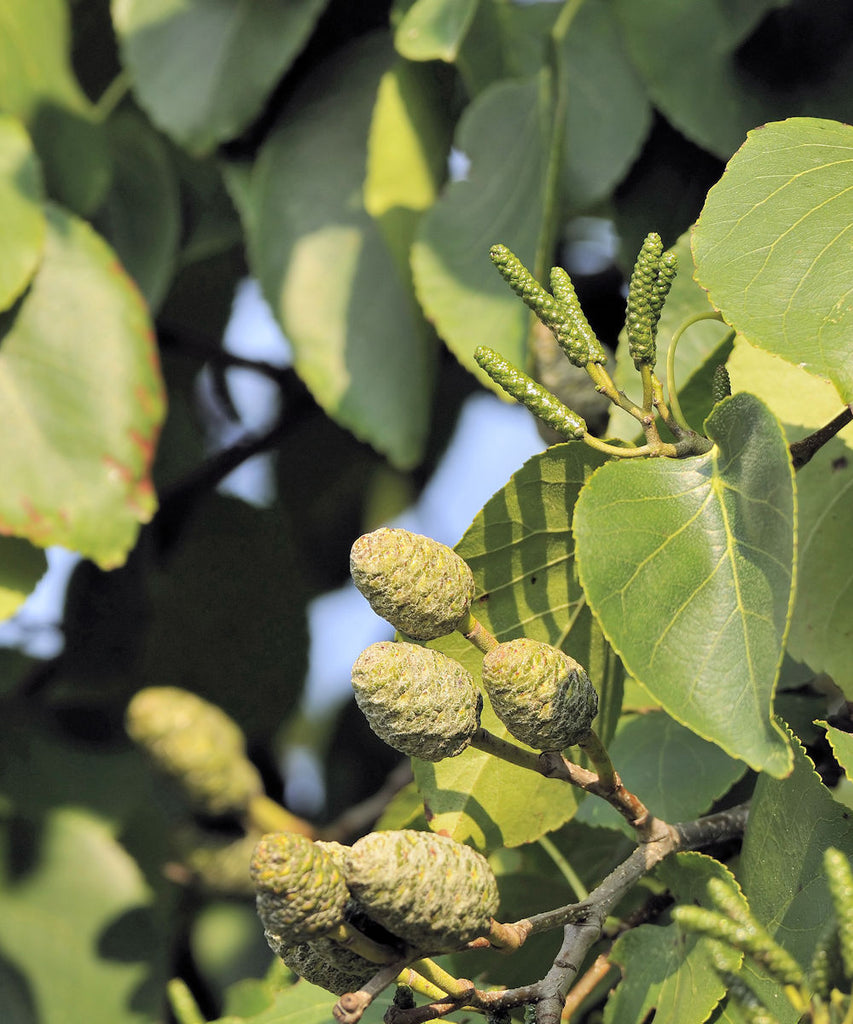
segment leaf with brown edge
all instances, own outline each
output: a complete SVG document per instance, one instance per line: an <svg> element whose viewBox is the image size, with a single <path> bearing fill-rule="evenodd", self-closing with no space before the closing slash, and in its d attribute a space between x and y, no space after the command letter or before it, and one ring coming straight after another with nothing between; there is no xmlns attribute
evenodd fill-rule
<svg viewBox="0 0 853 1024"><path fill-rule="evenodd" d="M0 407L5 411L0 428L0 457L4 466L4 485L0 499L0 533L22 537L41 547L61 545L77 551L107 569L122 564L135 541L140 523L149 521L157 505L149 473L165 408L165 398L149 316L139 293L104 241L84 222L56 207L48 207L44 256L28 292L0 324Z"/></svg>

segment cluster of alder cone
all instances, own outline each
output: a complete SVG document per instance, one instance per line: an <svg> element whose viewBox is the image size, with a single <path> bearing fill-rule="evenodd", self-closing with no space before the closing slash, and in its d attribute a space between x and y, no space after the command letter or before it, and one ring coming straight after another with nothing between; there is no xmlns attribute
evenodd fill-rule
<svg viewBox="0 0 853 1024"><path fill-rule="evenodd" d="M256 847L251 864L258 909L270 947L297 973L339 994L350 993L336 1009L339 1019L352 1020L364 1007L363 988L381 972L376 964L390 961L393 972L386 980L406 981L424 994L445 998L457 984L426 958L479 942L503 948L518 946L525 936L493 919L498 907L498 885L485 857L449 837L411 830L369 833L351 847L309 840L287 832L266 835ZM469 566L447 546L401 529L383 528L359 538L351 552L351 572L356 585L377 612L414 642L432 640L458 630L484 651L483 682L493 707L512 735L534 749L558 751L589 738L599 699L583 667L556 647L523 638L500 644L470 615L475 583ZM376 734L399 751L424 760L438 761L487 742L479 723L483 700L471 675L457 661L418 643L404 641L375 643L359 656L351 673L356 700Z"/></svg>
<svg viewBox="0 0 853 1024"><path fill-rule="evenodd" d="M393 983L398 987L385 1017L389 1024L416 1024L461 1009L477 1009L490 1021L507 1021L510 1009L526 1007L537 1024L555 1024L564 1015L567 995L580 965L612 909L641 876L670 854L741 836L747 815L745 806L674 826L658 820L622 784L592 726L599 698L583 668L558 648L523 638L500 644L470 613L475 584L468 565L447 547L407 531L383 528L360 538L353 547L350 571L372 606L408 639L374 644L358 657L351 676L357 701L377 735L401 751L422 760L439 761L473 747L606 799L632 824L639 847L583 901L511 923L498 922L499 888L486 857L447 836L410 829L367 833L350 846L307 836L304 823L265 795L260 776L247 757L243 732L222 710L183 689L153 686L139 692L128 707L127 724L130 735L179 787L186 802L204 817L239 817L245 836L213 845L191 836L184 852L184 868L213 889L253 892L267 942L280 960L297 975L339 996L333 1015L342 1024L356 1024L375 997ZM832 995L840 947L846 977L853 977L853 871L838 850L827 850L825 866L838 913L808 975L753 918L741 896L715 878L708 884L712 908L677 906L671 914L683 928L708 935L757 962L803 1011L822 1010L818 981ZM472 982L452 976L431 958L435 955L477 948L518 949L532 933L564 927L562 948L544 979L518 989L477 989ZM457 661L421 644L456 630L483 652L483 686L497 715L518 743L491 734L479 724L483 699L469 673ZM725 958L720 968L732 998L744 987ZM591 769L568 761L563 751L575 745L585 752ZM840 1019L847 1023L851 1003L845 995ZM415 1006L414 992L430 1002ZM743 1006L755 998L744 989Z"/></svg>
<svg viewBox="0 0 853 1024"><path fill-rule="evenodd" d="M356 540L349 563L354 583L376 611L408 639L374 644L361 653L351 672L356 701L378 736L403 753L430 762L452 757L471 746L599 794L613 803L647 841L659 839L661 853L675 848L673 830L650 816L641 803L624 789L592 727L599 698L584 668L559 648L523 637L500 644L470 612L475 590L471 569L455 552L429 538L400 529L381 528ZM404 1003L412 989L433 999L432 1017L469 1004L493 1012L506 1010L468 982L451 977L429 958L433 955L486 945L508 951L521 945L534 928L531 921L503 924L494 919L499 900L496 880L485 857L462 843L430 832L404 830L370 833L349 847L284 832L265 835L254 850L250 869L269 946L293 971L341 996L334 1010L337 1020L352 1024L384 986L397 982L399 1018L415 1008ZM483 699L469 671L453 659L422 644L457 630L483 653L482 682L495 713L522 747L492 734L479 725ZM596 772L564 760L561 751L576 744L586 753ZM558 915L546 927L558 927L567 920Z"/></svg>

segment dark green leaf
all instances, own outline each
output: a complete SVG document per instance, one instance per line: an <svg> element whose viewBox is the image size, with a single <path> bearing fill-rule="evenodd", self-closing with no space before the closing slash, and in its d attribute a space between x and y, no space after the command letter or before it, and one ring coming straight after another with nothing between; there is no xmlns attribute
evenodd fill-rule
<svg viewBox="0 0 853 1024"><path fill-rule="evenodd" d="M195 153L208 152L218 143L238 135L259 112L272 87L301 50L327 0L291 0L284 4L235 4L227 0L115 0L112 5L114 27L119 38L123 60L132 75L135 93L153 121L176 141Z"/></svg>
<svg viewBox="0 0 853 1024"><path fill-rule="evenodd" d="M26 540L0 535L0 621L7 619L15 613L33 590L47 568L47 561L44 553ZM4 688L0 682L0 692Z"/></svg>
<svg viewBox="0 0 853 1024"><path fill-rule="evenodd" d="M610 192L636 157L651 124L651 109L637 74L628 58L610 5L602 0L588 0L580 9L560 44L558 59L562 65L561 87L565 90L565 138L563 154L563 188L567 203L574 211L587 208Z"/></svg>
<svg viewBox="0 0 853 1024"><path fill-rule="evenodd" d="M736 972L742 959L741 953L708 937L682 932L674 923L667 926L641 925L620 937L613 947L612 958L623 967L623 980L607 1003L604 1017L606 1024L631 1024L648 1019L654 1007L654 1020L682 1024L703 1024L725 993L726 987L715 968L715 962L722 962L730 970ZM681 853L664 861L657 870L658 878L672 893L678 903L712 907L707 892L707 880L713 877L726 881L733 889L737 883L722 864L698 853Z"/></svg>
<svg viewBox="0 0 853 1024"><path fill-rule="evenodd" d="M847 275L850 263L848 226L853 219L850 170L853 165L853 127L813 118L794 118L755 129L729 164L722 179L710 192L694 232L693 245L697 279L707 290L711 301L746 340L834 383L844 402L853 401L853 360L850 343L853 319Z"/></svg>
<svg viewBox="0 0 853 1024"><path fill-rule="evenodd" d="M0 439L4 468L4 486L0 506L3 532L28 538L40 546L59 544L75 549L107 568L121 564L135 541L140 522L148 521L157 504L149 476L157 434L165 411L158 363L147 314L135 288L128 281L111 251L87 225L58 210L49 209L46 252L29 292L6 322L0 359L0 394L7 413Z"/></svg>
<svg viewBox="0 0 853 1024"><path fill-rule="evenodd" d="M790 753L783 735L771 717L771 705L792 603L795 510L792 473L782 428L760 400L742 393L718 404L705 426L716 445L708 454L683 460L662 459L609 463L597 472L582 493L576 509L574 527L580 573L586 595L612 645L621 656L629 673L641 681L674 718L755 768L781 777L790 770Z"/></svg>
<svg viewBox="0 0 853 1024"><path fill-rule="evenodd" d="M307 646L304 589L297 570L285 518L278 510L258 510L234 499L210 495L187 526L186 533L151 583L153 610L141 671L142 680L172 679L226 709L254 740L269 738L298 700L305 671Z"/></svg>
<svg viewBox="0 0 853 1024"><path fill-rule="evenodd" d="M853 855L853 826L849 811L835 801L816 773L813 765L798 742L794 741L795 759L794 772L788 779L778 780L765 775L759 777L753 798L741 856L740 877L752 911L759 922L765 925L776 940L806 968L810 964L812 953L833 909L823 870L823 852L830 844L849 856Z"/></svg>
<svg viewBox="0 0 853 1024"><path fill-rule="evenodd" d="M405 467L418 463L427 429L432 358L410 291L398 273L377 224L365 213L362 202L366 138L380 77L387 68L393 54L384 35L362 38L321 68L308 81L296 107L269 137L256 164L251 201L243 210L252 266L294 349L294 366L327 414L388 457L394 464Z"/></svg>
<svg viewBox="0 0 853 1024"><path fill-rule="evenodd" d="M153 896L138 867L102 821L80 808L63 807L52 810L29 840L39 845L19 848L32 859L15 873L8 862L4 866L4 883L0 892L0 945L7 960L21 976L38 1011L38 1024L57 1024L82 1019L93 1024L148 1024L158 1009L155 991L141 988L158 953L149 908ZM19 832L26 826L17 818L2 827L6 842L20 844L26 838Z"/></svg>
<svg viewBox="0 0 853 1024"><path fill-rule="evenodd" d="M723 795L745 771L744 763L733 760L717 747L705 741L661 711L636 716L626 721L608 746L608 752L626 787L638 796L657 817L670 823L693 819L708 811L716 799ZM610 805L599 799L586 799L577 817L588 824L622 828L631 833L630 825Z"/></svg>
<svg viewBox="0 0 853 1024"><path fill-rule="evenodd" d="M748 130L767 121L797 113L842 118L848 114L851 85L851 41L846 14L832 5L781 3L777 0L733 0L722 5L701 0L667 0L650 5L638 4L630 0L617 0L614 7L621 23L626 44L653 100L671 123L693 141L726 160L738 146Z"/></svg>
<svg viewBox="0 0 853 1024"><path fill-rule="evenodd" d="M97 226L113 246L128 272L137 283L150 308L157 309L168 288L173 274L180 230L180 214L177 178L166 148L160 138L141 117L121 113L108 123L107 130L114 166L112 186L96 220Z"/></svg>
<svg viewBox="0 0 853 1024"><path fill-rule="evenodd" d="M546 202L546 178L550 137L548 78L543 76L528 82L501 82L490 87L469 105L459 124L454 144L471 162L467 178L453 182L423 218L411 253L417 295L428 317L459 361L489 387L496 388L474 361L473 353L480 344L490 347L515 364L525 366L529 313L490 263L489 250L492 243L504 243L529 266L534 263L543 228Z"/></svg>
<svg viewBox="0 0 853 1024"><path fill-rule="evenodd" d="M10 116L0 115L0 243L4 257L0 269L0 310L6 310L21 293L32 278L43 250L45 235L45 217L41 206L42 192L41 171L27 133L17 119Z"/></svg>

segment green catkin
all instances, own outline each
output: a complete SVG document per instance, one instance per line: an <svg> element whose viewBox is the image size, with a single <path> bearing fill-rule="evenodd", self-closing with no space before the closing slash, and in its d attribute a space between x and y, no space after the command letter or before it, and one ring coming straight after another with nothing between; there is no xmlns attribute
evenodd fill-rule
<svg viewBox="0 0 853 1024"><path fill-rule="evenodd" d="M474 357L479 366L505 391L528 409L541 420L567 440L581 440L586 432L586 424L584 420L561 402L546 389L490 348L481 346L476 349Z"/></svg>
<svg viewBox="0 0 853 1024"><path fill-rule="evenodd" d="M744 899L734 887L735 883L728 883L720 878L712 877L708 879L707 887L708 893L715 907L722 913L731 919L747 927L758 927Z"/></svg>
<svg viewBox="0 0 853 1024"><path fill-rule="evenodd" d="M824 867L836 917L840 950L846 978L853 979L853 872L846 856L838 849L829 846L824 852Z"/></svg>
<svg viewBox="0 0 853 1024"><path fill-rule="evenodd" d="M837 923L834 914L823 930L814 950L806 981L808 989L816 996L825 1000L829 998L832 989L843 984L844 972L841 960Z"/></svg>
<svg viewBox="0 0 853 1024"><path fill-rule="evenodd" d="M574 328L573 336L577 344L582 343L586 346L587 357L582 366L589 362L603 364L607 362L606 353L584 314L572 282L567 272L562 267L553 267L550 276L550 285L553 294L565 311Z"/></svg>
<svg viewBox="0 0 853 1024"><path fill-rule="evenodd" d="M637 368L645 364L653 367L656 360L655 338L657 321L655 313L656 290L663 248L660 236L651 232L645 239L632 271L628 291L625 326L630 354ZM657 315L661 312L658 306Z"/></svg>
<svg viewBox="0 0 853 1024"><path fill-rule="evenodd" d="M673 919L686 930L699 932L721 941L749 955L764 967L780 984L800 986L804 979L803 972L798 963L756 922L746 925L732 920L719 912L696 906L679 906L672 910Z"/></svg>
<svg viewBox="0 0 853 1024"><path fill-rule="evenodd" d="M522 263L505 245L494 245L489 252L492 261L507 283L553 334L571 362L581 368L591 362L605 362L606 357L581 310L574 291L569 281L569 290L564 290L561 299L547 292Z"/></svg>
<svg viewBox="0 0 853 1024"><path fill-rule="evenodd" d="M714 368L712 383L712 394L714 405L731 395L731 383L728 371L725 365L721 364Z"/></svg>
<svg viewBox="0 0 853 1024"><path fill-rule="evenodd" d="M678 266L678 257L673 251L667 251L662 254L658 266L658 272L650 297L651 323L652 333L656 337L660 316L667 297L677 274Z"/></svg>

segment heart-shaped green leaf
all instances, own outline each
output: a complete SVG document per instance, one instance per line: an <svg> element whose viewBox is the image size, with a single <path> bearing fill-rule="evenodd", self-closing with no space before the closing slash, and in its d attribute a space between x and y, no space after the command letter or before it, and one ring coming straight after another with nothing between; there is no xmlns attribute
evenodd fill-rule
<svg viewBox="0 0 853 1024"><path fill-rule="evenodd" d="M697 280L707 289L711 301L747 341L834 383L844 402L853 402L853 303L850 290L851 238L853 219L853 127L814 118L793 118L754 130L729 163L721 181L711 189L694 231L693 244Z"/></svg>
<svg viewBox="0 0 853 1024"><path fill-rule="evenodd" d="M5 310L21 293L34 273L44 245L45 219L41 205L42 187L40 168L27 133L16 118L0 114L0 251L4 252L0 266L0 310Z"/></svg>
<svg viewBox="0 0 853 1024"><path fill-rule="evenodd" d="M716 447L704 455L682 460L638 460L608 463L594 475L576 505L574 525L579 570L585 592L611 644L621 656L628 672L639 680L677 720L755 768L782 777L790 771L791 755L783 734L771 718L773 697L792 600L795 511L793 477L782 427L759 400L743 392L717 405L705 426Z"/></svg>
<svg viewBox="0 0 853 1024"><path fill-rule="evenodd" d="M27 538L39 546L62 545L80 552L107 569L122 563L135 541L140 522L149 520L157 504L148 474L164 409L162 384L148 316L141 299L107 246L86 224L57 209L49 207L47 240L43 259L26 295L4 318L0 348L0 405L6 410L0 435L4 480L0 501L1 531Z"/></svg>
<svg viewBox="0 0 853 1024"><path fill-rule="evenodd" d="M584 483L604 458L580 443L556 446L530 459L482 509L456 549L472 568L477 587L473 613L502 641L524 635L563 648L585 666L600 695L600 720L621 700L622 669L586 606L574 569L574 553L570 526L573 506ZM436 764L415 763L416 778L427 806L431 827L482 848L519 845L536 839L572 818L578 803L576 791L472 749ZM432 644L463 663L476 679L480 676L482 656L456 634ZM504 738L509 734L486 706L483 725ZM611 720L597 724L607 739L612 728Z"/></svg>

